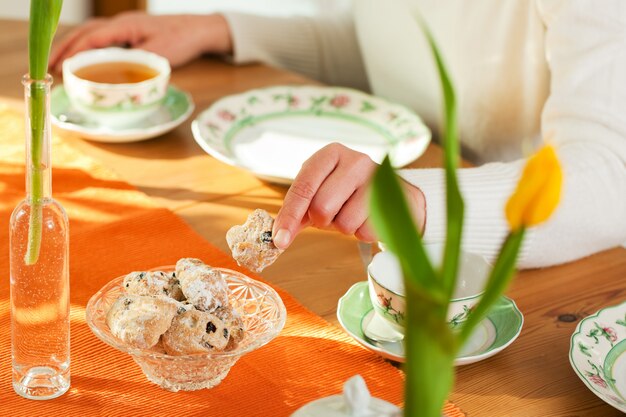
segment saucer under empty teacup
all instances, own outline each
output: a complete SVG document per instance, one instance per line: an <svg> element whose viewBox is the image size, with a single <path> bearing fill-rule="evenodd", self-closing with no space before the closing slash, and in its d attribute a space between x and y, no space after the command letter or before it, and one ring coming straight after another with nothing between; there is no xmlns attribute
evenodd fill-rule
<svg viewBox="0 0 626 417"><path fill-rule="evenodd" d="M129 126L145 119L158 110L167 93L170 74L170 66L168 60L153 53L137 49L103 48L79 53L63 62L63 81L65 90L73 108L79 113L88 118L97 119L100 123L117 128Z"/></svg>
<svg viewBox="0 0 626 417"><path fill-rule="evenodd" d="M512 300L502 295L487 315L485 319L481 321L468 340L458 353L455 362L455 366L471 364L491 357L501 352L513 343L521 333L524 321L523 315ZM396 341L379 341L365 335L363 330L373 317L378 317L373 310L367 280L355 284L339 299L337 309L337 317L340 324L347 333L365 348L387 359L398 362L405 362L404 344L402 340ZM389 329L392 328L384 321L384 325Z"/></svg>
<svg viewBox="0 0 626 417"><path fill-rule="evenodd" d="M363 322L363 331L366 336L377 341L396 341L402 339L405 327L406 309L406 301L403 276L400 263L395 255L388 251L383 251L376 254L368 267L368 281L370 298L374 309L374 315L368 320ZM447 317L449 323L453 328L458 326L466 320L474 307L480 299L490 271L490 266L483 256L462 251L460 257L458 277L453 297L450 301ZM434 267L438 268L442 263L444 245L436 244L425 245L426 251ZM386 330L382 323L387 324L392 331Z"/></svg>

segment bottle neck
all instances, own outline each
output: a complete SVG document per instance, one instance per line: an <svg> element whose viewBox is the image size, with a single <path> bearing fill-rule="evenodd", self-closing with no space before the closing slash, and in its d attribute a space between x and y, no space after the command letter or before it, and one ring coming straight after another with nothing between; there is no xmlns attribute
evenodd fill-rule
<svg viewBox="0 0 626 417"><path fill-rule="evenodd" d="M52 77L48 74L44 80L32 80L26 74L23 79L26 114L26 199L38 202L51 198L51 137L50 114L50 87L52 83Z"/></svg>

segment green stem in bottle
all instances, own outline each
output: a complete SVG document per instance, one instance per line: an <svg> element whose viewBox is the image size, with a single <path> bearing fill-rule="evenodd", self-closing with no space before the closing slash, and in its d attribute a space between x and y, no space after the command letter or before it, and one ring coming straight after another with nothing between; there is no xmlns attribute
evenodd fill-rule
<svg viewBox="0 0 626 417"><path fill-rule="evenodd" d="M42 228L43 178L42 155L46 121L46 85L37 81L42 81L46 78L50 49L53 37L57 27L62 5L62 0L32 0L30 8L29 37L29 76L34 81L29 99L30 125L31 142L30 147L30 164L25 168L29 170L31 207L29 222L29 228L28 245L24 261L28 266L36 263L40 252Z"/></svg>
<svg viewBox="0 0 626 417"><path fill-rule="evenodd" d="M25 256L25 264L31 265L36 263L40 252L42 229L43 181L42 157L45 125L46 86L36 81L30 85L29 113L30 115L30 134L31 138L30 151L30 161L27 160L27 168L29 172L30 207L31 206L29 221L28 242L27 250Z"/></svg>

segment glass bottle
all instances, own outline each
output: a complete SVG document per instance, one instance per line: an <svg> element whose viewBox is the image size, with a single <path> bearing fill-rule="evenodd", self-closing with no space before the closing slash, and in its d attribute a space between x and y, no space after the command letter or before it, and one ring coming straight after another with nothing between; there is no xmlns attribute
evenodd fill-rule
<svg viewBox="0 0 626 417"><path fill-rule="evenodd" d="M26 107L26 197L13 211L10 222L10 289L13 386L17 394L30 399L50 399L60 396L69 389L70 381L69 223L65 210L51 195L51 168L50 91L52 79L49 75L42 81L31 80L26 74L23 79Z"/></svg>

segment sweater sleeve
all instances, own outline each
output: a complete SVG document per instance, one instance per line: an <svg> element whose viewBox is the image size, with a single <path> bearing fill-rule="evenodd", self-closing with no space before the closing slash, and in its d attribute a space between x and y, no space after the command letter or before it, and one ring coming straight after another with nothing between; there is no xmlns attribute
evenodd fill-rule
<svg viewBox="0 0 626 417"><path fill-rule="evenodd" d="M542 113L542 135L555 143L564 174L561 202L549 221L528 230L518 264L522 268L542 267L571 261L626 242L626 119L623 112L626 107L626 3L621 0L604 1L601 8L586 0L545 0L537 3L546 27L546 50L551 73L551 92ZM520 176L524 160L511 163L492 163L479 167L459 170L459 181L466 205L463 245L469 250L481 253L493 260L508 230L504 215L504 207ZM400 173L404 179L421 188L425 195L427 204L427 221L424 233L425 242L445 240L445 194L442 170L405 170Z"/></svg>
<svg viewBox="0 0 626 417"><path fill-rule="evenodd" d="M233 62L239 64L257 61L299 73L327 84L351 87L365 90L369 89L364 66L354 26L351 10L347 9L336 14L324 13L316 17L296 16L287 18L271 17L238 13L223 13L229 24L233 40L234 50Z"/></svg>

